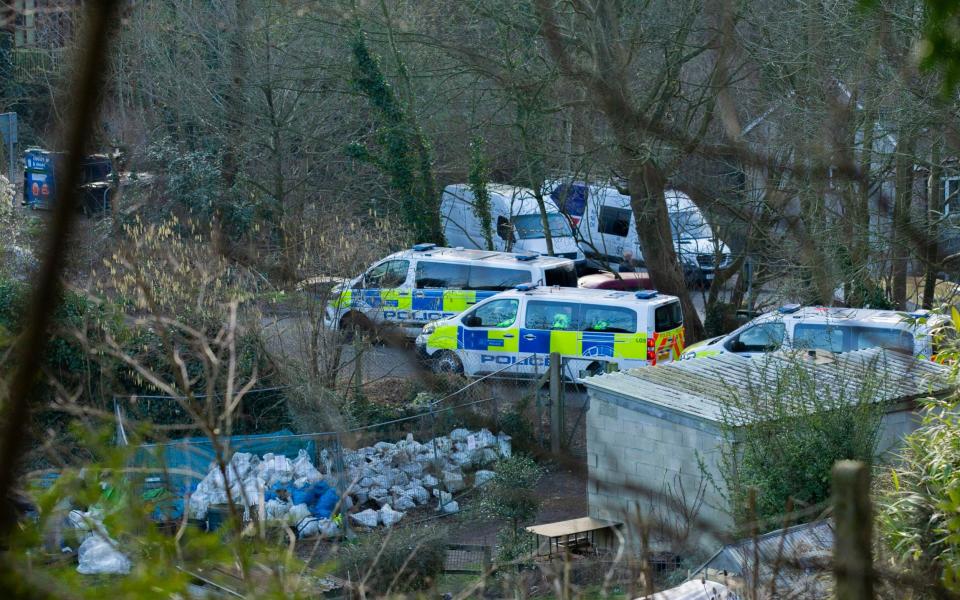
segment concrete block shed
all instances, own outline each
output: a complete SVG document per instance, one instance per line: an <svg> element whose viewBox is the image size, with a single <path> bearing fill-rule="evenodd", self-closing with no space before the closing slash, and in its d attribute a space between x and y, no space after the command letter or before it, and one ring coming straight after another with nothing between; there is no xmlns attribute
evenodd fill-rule
<svg viewBox="0 0 960 600"><path fill-rule="evenodd" d="M881 376L884 383L875 390L872 401L883 406L878 453L896 451L903 436L917 427L920 417L916 410L919 399L946 394L951 388L947 377L948 367L878 348L837 355L818 356L799 360L778 353L752 358L728 355L671 363L586 378L590 404L586 424L589 517L625 523L628 533L639 512L667 524L673 530L684 527L694 506L700 505L696 517L723 531L729 530L733 520L726 507L718 465L723 441L724 398L772 385L770 374L778 369L799 368L807 370L818 386L858 390L868 376ZM758 414L733 414L726 417L745 424L758 419ZM716 545L715 538L702 537L704 545ZM628 542L637 534L627 534Z"/></svg>

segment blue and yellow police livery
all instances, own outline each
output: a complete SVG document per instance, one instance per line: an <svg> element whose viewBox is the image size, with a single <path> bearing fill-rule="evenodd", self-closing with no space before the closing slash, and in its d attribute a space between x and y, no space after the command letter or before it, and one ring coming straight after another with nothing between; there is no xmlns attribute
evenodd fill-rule
<svg viewBox="0 0 960 600"><path fill-rule="evenodd" d="M418 244L411 249L393 254L376 263L360 276L335 288L325 314L326 325L331 328L395 326L411 337L416 336L425 323L458 314L487 298L521 284L544 284L576 287L577 281L574 262L569 259L537 255L437 247L432 244Z"/></svg>
<svg viewBox="0 0 960 600"><path fill-rule="evenodd" d="M479 303L461 315L436 321L425 326L417 341L417 349L439 372L462 372L471 377L493 374L511 377L536 377L549 366L549 354L556 352L562 356L564 377L571 380L587 374L654 364L677 359L683 348L684 329L679 299L652 291L631 292L520 285L516 290L505 292Z"/></svg>

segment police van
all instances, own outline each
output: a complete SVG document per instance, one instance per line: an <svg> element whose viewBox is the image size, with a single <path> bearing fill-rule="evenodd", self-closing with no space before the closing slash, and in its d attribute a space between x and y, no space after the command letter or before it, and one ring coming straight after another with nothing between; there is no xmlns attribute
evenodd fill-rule
<svg viewBox="0 0 960 600"><path fill-rule="evenodd" d="M563 377L569 380L606 371L656 364L678 358L683 348L684 329L681 306L678 298L647 290L634 292L523 285L484 301L460 315L427 324L417 339L418 352L429 360L435 371L461 373L471 376L537 377L549 366L549 353L557 352L563 358Z"/></svg>
<svg viewBox="0 0 960 600"><path fill-rule="evenodd" d="M939 348L937 332L948 322L946 317L923 311L908 313L887 310L826 307L802 307L797 304L790 304L756 318L729 334L700 342L687 348L681 356L684 360L731 353L747 357L780 350L818 350L838 353L880 347L910 353L919 358L934 358Z"/></svg>
<svg viewBox="0 0 960 600"><path fill-rule="evenodd" d="M374 264L363 274L334 288L325 313L326 326L332 329L372 329L388 325L396 327L410 337L415 337L426 323L458 314L482 300L521 284L535 284L576 287L577 279L574 260L531 253L524 254L439 247L433 244L417 244L411 249L395 253Z"/></svg>

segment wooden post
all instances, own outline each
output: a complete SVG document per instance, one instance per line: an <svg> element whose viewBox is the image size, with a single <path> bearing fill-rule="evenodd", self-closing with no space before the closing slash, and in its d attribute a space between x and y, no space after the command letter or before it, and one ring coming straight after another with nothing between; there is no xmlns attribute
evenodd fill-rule
<svg viewBox="0 0 960 600"><path fill-rule="evenodd" d="M832 474L834 515L836 526L833 558L836 596L837 600L874 600L872 559L872 520L870 496L870 474L867 465L856 461L839 461L834 465Z"/></svg>
<svg viewBox="0 0 960 600"><path fill-rule="evenodd" d="M553 352L550 356L549 370L550 376L549 380L550 394L550 408L551 452L556 454L560 452L560 444L562 435L561 418L561 403L560 399L561 385L561 359L559 353Z"/></svg>

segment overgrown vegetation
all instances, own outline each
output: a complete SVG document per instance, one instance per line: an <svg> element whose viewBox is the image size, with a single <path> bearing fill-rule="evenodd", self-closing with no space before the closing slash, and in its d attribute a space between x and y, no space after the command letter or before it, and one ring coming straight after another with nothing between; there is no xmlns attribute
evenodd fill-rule
<svg viewBox="0 0 960 600"><path fill-rule="evenodd" d="M535 488L545 471L531 457L524 455L515 455L509 459L501 460L495 467L495 477L483 489L481 504L481 511L491 518L510 523L498 534L497 559L501 564L510 564L517 560L529 557L536 548L536 538L523 530L524 526L537 515L541 505L541 497Z"/></svg>
<svg viewBox="0 0 960 600"><path fill-rule="evenodd" d="M883 408L874 402L879 390L888 383L883 364L873 363L871 376L862 382L852 382L839 363L828 378L819 379L803 365L806 358L798 354L785 360L781 358L760 362L753 368L744 392L730 390L721 407L724 444L718 465L722 477L721 486L727 497L730 510L738 524L748 524L758 519L774 527L781 526L784 513L820 506L830 498L830 473L835 461L846 459L874 463ZM818 514L807 511L798 520L809 520ZM751 508L749 499L755 493L755 505Z"/></svg>
<svg viewBox="0 0 960 600"><path fill-rule="evenodd" d="M443 527L432 526L428 527L409 527L389 530L384 533L366 535L355 544L342 546L339 561L339 571L343 577L358 583L360 588L378 597L399 593L426 590L435 585L442 571L446 557L446 532Z"/></svg>

